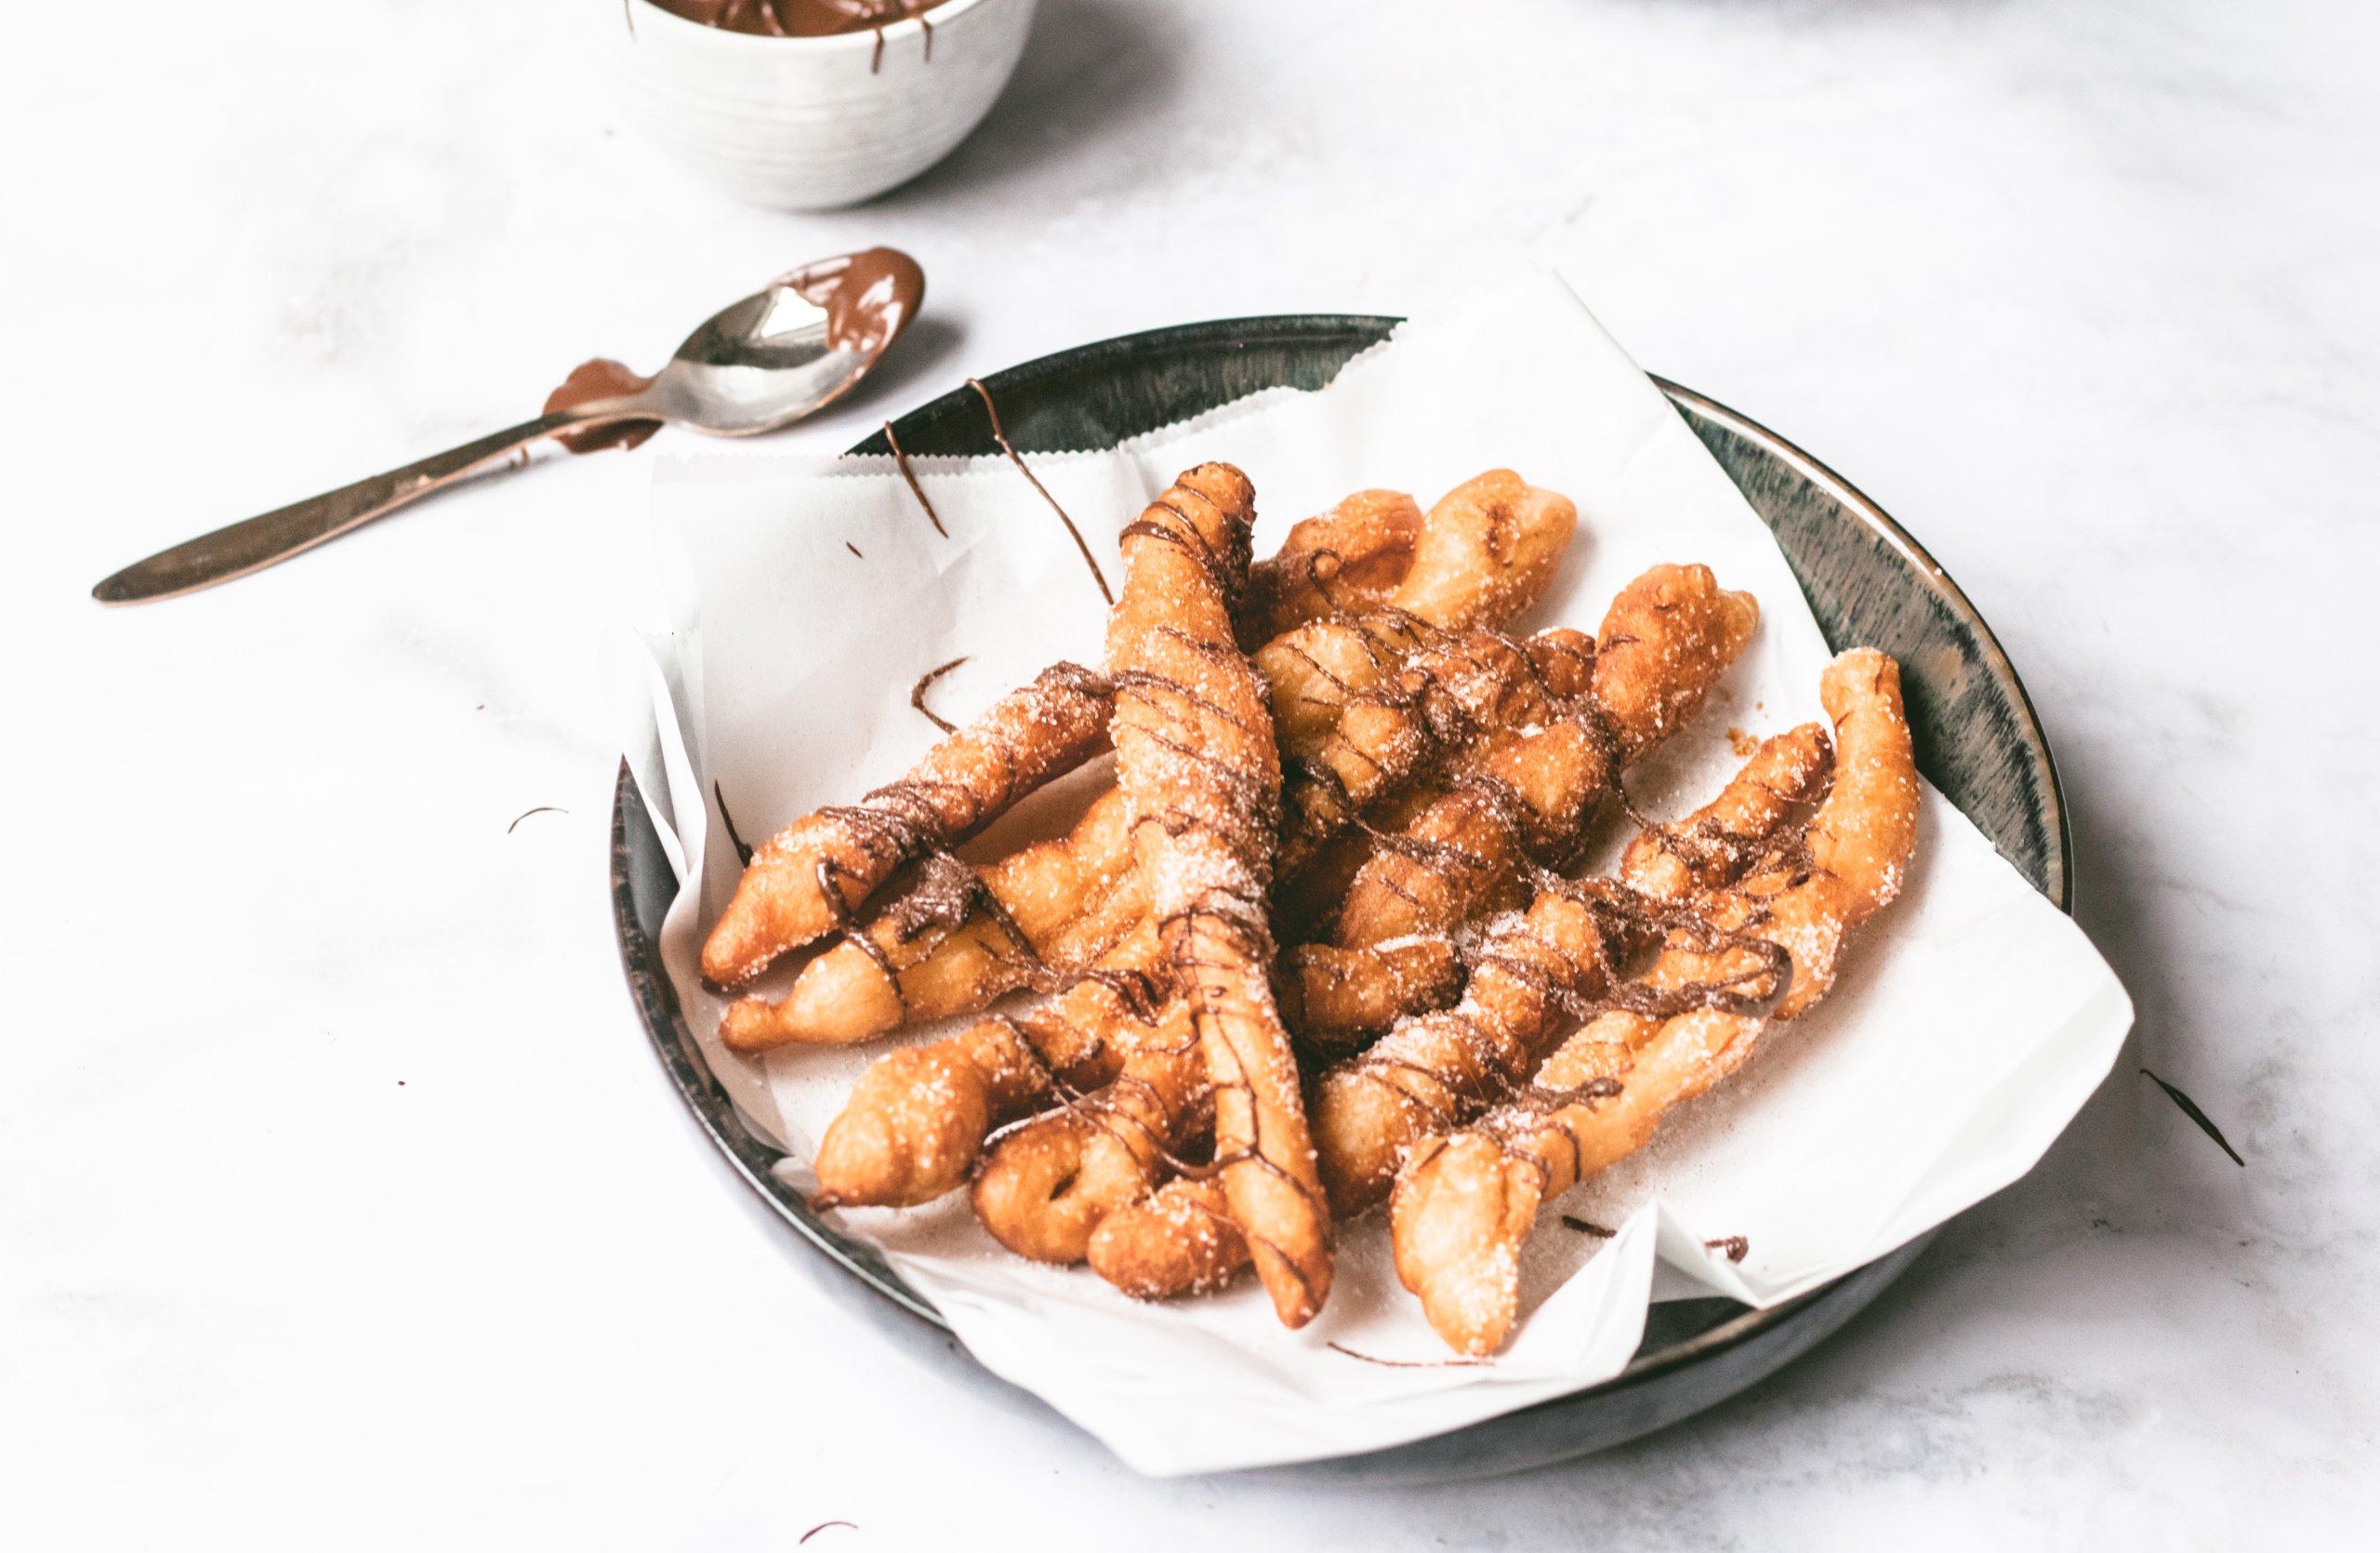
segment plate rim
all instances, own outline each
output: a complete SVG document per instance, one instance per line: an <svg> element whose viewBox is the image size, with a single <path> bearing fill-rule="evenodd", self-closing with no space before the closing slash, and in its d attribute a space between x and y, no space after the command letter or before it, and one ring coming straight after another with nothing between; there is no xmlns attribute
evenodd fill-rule
<svg viewBox="0 0 2380 1553"><path fill-rule="evenodd" d="M628 853L630 815L652 824L629 763L623 757L615 780L612 821L611 881L615 934L631 995L656 1055L702 1131L747 1186L801 1237L875 1294L943 1332L951 1330L938 1310L864 1246L828 1231L770 1167L785 1155L747 1125L702 1057L661 961L658 939L640 923ZM1995 678L2013 689L2055 847L2041 891L2060 911L2071 912L2073 846L2069 812L2045 729L2023 680L1979 609L1919 540L1854 484L1791 440L1731 406L1663 376L1646 374L1670 401L1777 457L1902 553L1975 638ZM1018 387L1056 372L1080 370L1163 350L1370 335L1375 344L1403 321L1392 315L1300 312L1209 320L1108 337L1015 364L981 379L989 390ZM1856 1279L1877 1278L1871 1298L1915 1259L1941 1227L1937 1227L1823 1285L1772 1307L1751 1309L1694 1335L1633 1357L1620 1374L1594 1385L1496 1416L1514 1419L1639 1387L1785 1327ZM926 424L972 411L977 396L964 386L924 401L889 423L906 439L905 422ZM1352 1462L1409 1450L1483 1426L1474 1425L1336 1461ZM881 430L847 450L854 455L890 451Z"/></svg>

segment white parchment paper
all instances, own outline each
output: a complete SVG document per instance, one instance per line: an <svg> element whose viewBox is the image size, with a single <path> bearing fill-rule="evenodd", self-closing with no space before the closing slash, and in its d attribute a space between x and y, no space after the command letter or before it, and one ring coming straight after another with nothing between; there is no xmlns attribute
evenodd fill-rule
<svg viewBox="0 0 2380 1553"><path fill-rule="evenodd" d="M1855 1269L2024 1174L2102 1080L2132 1019L2128 998L2089 943L1929 785L1914 866L1900 899L1856 936L1838 987L1818 1011L1772 1031L1746 1069L1668 1120L1653 1147L1563 1199L1560 1210L1617 1232L1582 1234L1549 1213L1525 1260L1523 1323L1493 1362L1455 1366L1395 1278L1380 1215L1342 1227L1340 1272L1326 1311L1303 1332L1284 1332L1250 1280L1220 1297L1159 1307L1133 1305L1085 1270L1041 1268L1007 1254L976 1227L960 1194L922 1211L849 1211L843 1225L876 1242L987 1367L1046 1398L1142 1471L1169 1475L1314 1459L1405 1442L1592 1385L1620 1372L1637 1345L1655 1284L1770 1305ZM722 1004L695 976L695 949L738 873L713 790L747 842L902 773L938 736L907 702L919 674L965 655L931 695L944 715L962 721L1054 658L1097 664L1105 610L1069 539L1041 498L1005 459L916 461L945 538L888 461L718 455L663 464L653 498L667 551L683 551L673 633L612 666L638 778L685 870L663 949L687 1015L740 1105L787 1148L787 1179L807 1188L807 1160L860 1069L885 1047L781 1051L757 1066L721 1049L712 1035ZM1407 325L1317 394L1274 391L1108 452L1031 457L1034 469L1117 575L1115 536L1183 466L1220 458L1246 469L1259 492L1261 554L1294 522L1366 485L1408 489L1424 504L1480 470L1504 465L1578 501L1580 530L1548 598L1519 626L1596 626L1611 595L1649 564L1700 561L1761 601L1761 630L1691 729L1630 777L1639 805L1666 816L1703 802L1734 768L1729 730L1765 736L1815 717L1827 646L1769 533L1659 392L1557 280L1527 274ZM1056 793L1015 826L1061 823L1069 795ZM1729 1236L1748 1243L1740 1264L1704 1248ZM1079 804L1098 772L1068 784Z"/></svg>

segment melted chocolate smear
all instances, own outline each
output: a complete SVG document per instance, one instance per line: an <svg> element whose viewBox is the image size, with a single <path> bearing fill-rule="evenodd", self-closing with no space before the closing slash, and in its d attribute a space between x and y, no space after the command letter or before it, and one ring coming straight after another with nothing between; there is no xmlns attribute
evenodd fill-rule
<svg viewBox="0 0 2380 1553"><path fill-rule="evenodd" d="M925 720L947 734L957 734L960 726L926 705L926 693L935 681L966 661L966 655L960 655L936 670L927 670L917 677L917 684L909 687L909 704Z"/></svg>
<svg viewBox="0 0 2380 1553"><path fill-rule="evenodd" d="M851 542L846 540L843 547L856 558L864 560L866 556ZM955 731L951 726L945 724L945 732ZM941 721L936 719L937 723Z"/></svg>
<svg viewBox="0 0 2380 1553"><path fill-rule="evenodd" d="M1572 1229L1600 1239L1612 1239L1616 1234L1615 1230L1574 1215L1565 1214L1560 1216L1562 1224Z"/></svg>
<svg viewBox="0 0 2380 1553"><path fill-rule="evenodd" d="M827 313L826 344L831 349L870 357L887 348L919 312L926 288L923 269L905 252L888 247L878 247L821 260L787 274L780 283Z"/></svg>
<svg viewBox="0 0 2380 1553"><path fill-rule="evenodd" d="M543 413L551 414L590 403L639 393L650 387L654 379L637 375L618 361L598 357L578 365L544 402ZM634 448L648 439L663 425L659 420L631 419L555 432L552 439L573 454L585 454L611 447Z"/></svg>
<svg viewBox="0 0 2380 1553"><path fill-rule="evenodd" d="M2139 1071L2156 1082L2168 1097L2238 1164L2244 1169L2246 1161L2228 1141L2217 1126L2188 1095L2143 1066Z"/></svg>
<svg viewBox="0 0 2380 1553"><path fill-rule="evenodd" d="M888 420L883 423L882 430L900 472L938 535L947 538L948 531L932 505L899 443L892 422Z"/></svg>
<svg viewBox="0 0 2380 1553"><path fill-rule="evenodd" d="M978 380L971 377L966 383L975 391L984 403L995 439L1004 453L1056 513L1076 545L1105 604L1112 609L1116 600L1102 569L1074 522L1028 467L1006 437L997 408L987 389Z"/></svg>
<svg viewBox="0 0 2380 1553"><path fill-rule="evenodd" d="M1723 1254L1732 1263L1740 1264L1748 1254L1749 1247L1748 1237L1737 1235L1710 1240L1704 1242L1706 1249Z"/></svg>
<svg viewBox="0 0 2380 1553"><path fill-rule="evenodd" d="M719 782L714 780L714 797L729 839L741 865L748 869L753 856L753 850L741 837L729 813Z"/></svg>
<svg viewBox="0 0 2380 1553"><path fill-rule="evenodd" d="M877 54L880 57L883 27L904 20L917 19L944 0L654 0L660 8L696 23L751 35L775 37L816 37L875 30L878 35Z"/></svg>

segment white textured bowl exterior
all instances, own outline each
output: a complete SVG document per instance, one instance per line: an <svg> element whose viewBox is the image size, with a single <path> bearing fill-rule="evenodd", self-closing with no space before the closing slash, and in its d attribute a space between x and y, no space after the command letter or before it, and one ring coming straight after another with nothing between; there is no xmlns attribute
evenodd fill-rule
<svg viewBox="0 0 2380 1553"><path fill-rule="evenodd" d="M771 206L814 210L848 206L884 192L920 173L956 147L987 113L1017 64L1032 20L1035 0L952 0L926 18L886 27L879 68L870 71L878 41L871 32L795 39L753 36L693 23L643 0L628 0L621 25L620 69L630 114L668 154L739 197ZM926 22L932 29L931 59L927 59Z"/></svg>

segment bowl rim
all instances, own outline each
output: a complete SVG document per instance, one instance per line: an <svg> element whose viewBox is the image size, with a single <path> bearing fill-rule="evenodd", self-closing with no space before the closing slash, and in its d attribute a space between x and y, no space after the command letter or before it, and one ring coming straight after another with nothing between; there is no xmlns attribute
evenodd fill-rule
<svg viewBox="0 0 2380 1553"><path fill-rule="evenodd" d="M623 0L623 12L631 42L636 40L640 16L661 19L657 26L683 29L721 40L717 46L737 48L757 46L774 48L799 47L814 53L879 47L879 33L886 41L906 27L920 32L956 20L957 16L999 0L940 0L926 12L871 28L829 34L783 37L746 33L703 23L665 9L654 0Z"/></svg>

